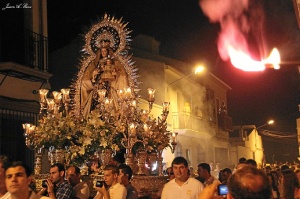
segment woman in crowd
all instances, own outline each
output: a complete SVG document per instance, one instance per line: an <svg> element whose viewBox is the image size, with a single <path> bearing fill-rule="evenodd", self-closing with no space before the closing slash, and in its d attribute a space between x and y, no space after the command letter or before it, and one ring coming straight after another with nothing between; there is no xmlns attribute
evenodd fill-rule
<svg viewBox="0 0 300 199"><path fill-rule="evenodd" d="M275 199L279 198L278 183L278 175L276 171L270 170L267 174L267 175L269 179L272 190L272 198Z"/></svg>
<svg viewBox="0 0 300 199"><path fill-rule="evenodd" d="M281 172L279 175L278 188L280 196L280 199L293 199L295 198L294 195L295 194L297 189L298 189L298 180L295 173L291 170L290 169L286 169L282 171Z"/></svg>

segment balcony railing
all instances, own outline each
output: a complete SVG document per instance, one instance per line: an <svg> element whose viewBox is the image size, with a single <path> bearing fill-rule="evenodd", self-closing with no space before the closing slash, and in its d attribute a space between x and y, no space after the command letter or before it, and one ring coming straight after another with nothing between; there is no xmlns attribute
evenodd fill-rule
<svg viewBox="0 0 300 199"><path fill-rule="evenodd" d="M25 65L27 65L41 70L48 71L48 38L36 33L26 29L25 34Z"/></svg>
<svg viewBox="0 0 300 199"><path fill-rule="evenodd" d="M205 129L205 123L204 118L195 116L190 113L186 112L173 112L173 128L178 129L188 129L197 131L201 131Z"/></svg>
<svg viewBox="0 0 300 199"><path fill-rule="evenodd" d="M232 122L232 118L229 116L225 114L218 114L218 124L219 128L220 128L225 131L232 131L233 129Z"/></svg>
<svg viewBox="0 0 300 199"><path fill-rule="evenodd" d="M201 117L196 116L188 112L173 112L173 128L178 129L189 129L197 131L202 131L206 129L207 129L208 125L212 126L216 125L208 119L210 118L205 118L205 116ZM218 127L223 131L232 131L232 119L230 116L221 114L222 115L218 115Z"/></svg>
<svg viewBox="0 0 300 199"><path fill-rule="evenodd" d="M48 71L48 38L44 36L31 31L27 29L22 29L23 33L23 38L21 35L17 38L13 36L7 37L9 34L14 35L10 29L5 29L5 34L1 35L0 42L0 62L12 62L20 64L29 67L45 71ZM19 34L22 35L22 32Z"/></svg>

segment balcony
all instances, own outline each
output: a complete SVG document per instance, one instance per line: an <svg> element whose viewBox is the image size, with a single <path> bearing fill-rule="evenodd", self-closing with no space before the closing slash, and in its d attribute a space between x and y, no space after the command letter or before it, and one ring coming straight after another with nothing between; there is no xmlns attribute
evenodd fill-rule
<svg viewBox="0 0 300 199"><path fill-rule="evenodd" d="M19 64L28 67L44 71L48 71L48 38L27 29L23 30L23 36L20 37L22 34L21 32L18 37L14 37L15 33L11 33L13 35L10 35L10 31L9 29L4 31L1 36L0 51L0 62L10 62Z"/></svg>
<svg viewBox="0 0 300 199"><path fill-rule="evenodd" d="M217 138L229 140L229 136L228 131L232 131L232 118L226 115L219 115L218 120L219 129L217 130L216 127L217 127L215 123L211 121L210 121L209 117L204 117L195 116L189 113L185 112L173 112L172 116L173 120L173 128L176 129L187 129L192 131L203 132L209 132L210 134L214 134L213 132L215 132L215 136L217 137ZM210 128L212 128L216 130L216 131L206 131Z"/></svg>
<svg viewBox="0 0 300 199"><path fill-rule="evenodd" d="M6 77L11 77L30 81L31 82L42 82L41 88L45 84L46 84L52 75L48 71L48 38L41 35L26 29L22 29L22 33L25 37L14 37L14 33L12 36L9 36L10 30L3 30L3 34L0 39L0 76L2 77L2 81L0 82L0 86L4 86L4 81L9 82L9 78Z"/></svg>
<svg viewBox="0 0 300 199"><path fill-rule="evenodd" d="M207 122L205 122L206 120L202 117L195 116L190 113L186 112L174 112L172 113L173 119L173 128L176 129L189 129L195 131L201 131L205 130L205 126L207 126Z"/></svg>
<svg viewBox="0 0 300 199"><path fill-rule="evenodd" d="M232 131L233 128L232 123L232 118L225 114L218 114L218 127L223 130L226 131Z"/></svg>

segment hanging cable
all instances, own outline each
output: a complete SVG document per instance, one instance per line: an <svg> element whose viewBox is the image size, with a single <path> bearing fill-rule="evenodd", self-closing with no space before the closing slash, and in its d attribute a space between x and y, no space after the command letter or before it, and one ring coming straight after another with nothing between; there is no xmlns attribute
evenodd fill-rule
<svg viewBox="0 0 300 199"><path fill-rule="evenodd" d="M297 138L298 136L297 134L293 134L289 132L283 132L275 131L265 130L261 130L259 133L262 135L274 138L283 139L288 138L286 139L291 138Z"/></svg>

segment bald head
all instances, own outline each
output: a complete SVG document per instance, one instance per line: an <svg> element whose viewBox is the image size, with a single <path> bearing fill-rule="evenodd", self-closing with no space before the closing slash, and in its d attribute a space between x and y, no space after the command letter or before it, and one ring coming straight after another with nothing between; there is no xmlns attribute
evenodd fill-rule
<svg viewBox="0 0 300 199"><path fill-rule="evenodd" d="M80 183L80 177L81 177L80 173L80 169L78 167L74 166L70 166L70 168L69 166L66 172L66 179L68 180L69 184L71 184L73 186L78 185L76 184Z"/></svg>
<svg viewBox="0 0 300 199"><path fill-rule="evenodd" d="M231 176L228 181L228 186L230 195L235 199L247 198L252 199L250 198L269 199L271 198L271 189L268 177L267 176L264 172L252 166L246 166L239 169L232 175Z"/></svg>

